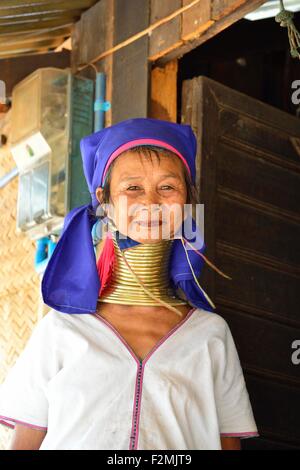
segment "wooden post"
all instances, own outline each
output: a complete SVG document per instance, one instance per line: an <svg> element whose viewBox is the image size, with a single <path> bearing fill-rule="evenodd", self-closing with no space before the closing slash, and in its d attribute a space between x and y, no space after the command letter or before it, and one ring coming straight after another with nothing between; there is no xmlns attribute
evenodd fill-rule
<svg viewBox="0 0 300 470"><path fill-rule="evenodd" d="M177 77L178 63L176 58L175 60L171 61L164 67L153 67L151 74L151 96L149 113L149 117L175 122L177 122Z"/></svg>

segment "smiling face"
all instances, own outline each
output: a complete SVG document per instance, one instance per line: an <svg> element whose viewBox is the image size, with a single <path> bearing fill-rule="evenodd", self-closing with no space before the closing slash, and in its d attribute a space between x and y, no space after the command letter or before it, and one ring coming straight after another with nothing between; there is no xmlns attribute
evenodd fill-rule
<svg viewBox="0 0 300 470"><path fill-rule="evenodd" d="M183 222L183 211L184 205L187 201L187 190L183 164L179 157L161 153L158 158L156 154L151 153L151 159L132 151L128 150L117 157L112 166L109 185L110 199L109 204L105 206L108 214L113 220L119 232L141 243L152 243L164 239L171 239ZM103 190L100 186L96 191L96 195L99 202L103 202Z"/></svg>

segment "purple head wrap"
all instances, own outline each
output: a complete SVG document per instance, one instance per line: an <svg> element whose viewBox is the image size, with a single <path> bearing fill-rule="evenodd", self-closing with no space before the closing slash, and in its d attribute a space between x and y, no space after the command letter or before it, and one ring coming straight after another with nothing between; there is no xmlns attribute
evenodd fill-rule
<svg viewBox="0 0 300 470"><path fill-rule="evenodd" d="M134 118L123 121L82 138L80 143L84 172L91 196L91 203L73 209L66 215L63 230L42 278L42 292L44 303L57 310L64 313L95 313L97 309L97 302L101 285L97 269L96 259L91 230L97 221L95 210L99 204L95 194L96 188L104 184L107 171L111 163L121 152L138 145L154 145L166 148L176 153L185 165L194 185L196 169L195 164L197 145L196 138L190 126L157 119L145 118ZM169 268L170 283L175 289L180 288L184 293L189 303L193 306L213 311L212 307L205 297L195 281L185 254L184 248L180 239L174 239L172 247ZM203 259L194 250L189 250L188 255L190 262L193 267L195 275L199 278L203 265ZM124 249L139 243L128 237L119 241L120 248ZM198 229L193 218L191 227L194 233ZM204 241L199 252L204 253L205 247ZM182 233L184 237L184 227Z"/></svg>

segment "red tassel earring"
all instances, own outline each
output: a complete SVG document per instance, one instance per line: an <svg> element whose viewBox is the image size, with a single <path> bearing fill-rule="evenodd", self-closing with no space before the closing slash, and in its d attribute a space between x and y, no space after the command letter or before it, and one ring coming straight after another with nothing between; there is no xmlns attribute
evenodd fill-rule
<svg viewBox="0 0 300 470"><path fill-rule="evenodd" d="M112 232L108 231L101 254L97 262L97 269L101 285L99 292L99 298L103 291L109 283L113 272L115 260L115 251L113 242L112 237Z"/></svg>

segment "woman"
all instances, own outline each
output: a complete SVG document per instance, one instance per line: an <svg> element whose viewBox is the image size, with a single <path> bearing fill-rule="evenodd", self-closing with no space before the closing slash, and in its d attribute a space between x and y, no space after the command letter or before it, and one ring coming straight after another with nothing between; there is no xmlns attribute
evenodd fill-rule
<svg viewBox="0 0 300 470"><path fill-rule="evenodd" d="M44 300L52 309L37 325L25 349L0 389L0 417L3 423L16 428L12 449L240 449L239 439L258 435L257 429L236 348L228 325L221 316L213 312L214 305L200 285L198 279L202 268L204 243L200 250L188 242L189 220L198 240L194 218L184 213L184 204L195 202L195 175L196 139L190 126L152 119L136 118L121 122L84 138L81 142L84 170L93 203L74 209L66 218L63 232L43 276L42 291ZM100 219L106 224L106 235L95 253L91 233L98 219L99 208L103 208Z"/></svg>

